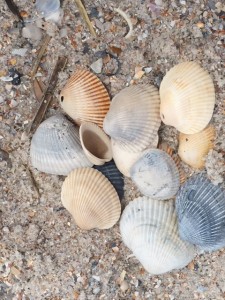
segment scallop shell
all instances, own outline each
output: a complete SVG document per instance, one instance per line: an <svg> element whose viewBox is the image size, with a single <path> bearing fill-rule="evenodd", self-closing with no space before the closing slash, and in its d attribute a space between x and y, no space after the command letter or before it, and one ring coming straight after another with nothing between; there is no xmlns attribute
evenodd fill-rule
<svg viewBox="0 0 225 300"><path fill-rule="evenodd" d="M119 219L121 212L121 207L119 198L115 189L107 178L103 174L96 170L91 168L80 168L71 172L65 180L62 186L61 199L64 206L72 215L77 225L82 229L87 230L95 228L102 229L107 229L112 227Z"/></svg>
<svg viewBox="0 0 225 300"><path fill-rule="evenodd" d="M196 245L201 249L207 251L213 251L223 247L225 247L225 192L218 186L213 185L204 175L200 174L192 177L182 186L177 195L176 200L176 208L178 216L179 228L180 237L184 240Z"/></svg>
<svg viewBox="0 0 225 300"><path fill-rule="evenodd" d="M170 70L163 79L160 88L160 97L161 101L160 110L161 119L165 124L173 126L182 133L189 134L193 134L201 131L208 125L213 113L215 102L215 92L213 82L209 74L196 63L194 62L185 62L177 65Z"/></svg>
<svg viewBox="0 0 225 300"><path fill-rule="evenodd" d="M213 141L215 137L215 131L214 127L210 126L198 133L190 135L180 133L179 138L179 146L178 153L181 159L186 163L192 167L195 168L199 169L204 168L205 164L204 158L208 153L210 149L212 149L214 144Z"/></svg>
<svg viewBox="0 0 225 300"><path fill-rule="evenodd" d="M147 271L153 274L160 274L168 272L174 269L183 268L194 258L195 250L194 246L181 240L178 233L177 219L173 201L161 202L163 201L152 200L146 197L139 197L133 201L125 208L120 221L120 229L123 241L131 250Z"/></svg>
<svg viewBox="0 0 225 300"><path fill-rule="evenodd" d="M105 165L98 166L94 166L94 169L96 169L99 171L109 180L116 190L118 194L120 199L122 199L124 195L124 180L123 176L120 172L116 166L114 161L111 161L104 164Z"/></svg>
<svg viewBox="0 0 225 300"><path fill-rule="evenodd" d="M31 161L32 165L40 171L47 173L59 175L66 175L74 169L76 168L92 166L92 164L86 157L84 153L80 142L79 135L79 129L64 116L62 115L55 115L42 122L34 134L31 143L30 153Z"/></svg>
<svg viewBox="0 0 225 300"><path fill-rule="evenodd" d="M106 162L110 161L112 158L111 142L110 139L101 128L96 125L96 124L88 122L86 122L81 124L80 129L79 131L81 144L83 148L84 152L89 160L95 165L102 165Z"/></svg>
<svg viewBox="0 0 225 300"><path fill-rule="evenodd" d="M138 152L143 150L150 145L154 146L156 139L158 130L161 122L159 114L159 94L157 89L153 86L142 85L144 86L131 86L124 89L117 94L112 100L109 111L105 117L103 126L105 132L113 138L120 145L121 149L131 152Z"/></svg>
<svg viewBox="0 0 225 300"><path fill-rule="evenodd" d="M157 149L149 149L144 151L141 157L135 162L130 171L131 177L134 182L143 194L157 200L164 200L172 198L177 192L179 188L180 184L179 172L177 167L175 163L171 157L165 152L161 150Z"/></svg>
<svg viewBox="0 0 225 300"><path fill-rule="evenodd" d="M107 91L104 86L98 78L92 73L86 70L77 70L70 78L61 92L60 97L60 102L63 109L79 126L83 122L91 122L96 124L101 127L103 126L103 120L106 114L109 109L110 103L110 99Z"/></svg>

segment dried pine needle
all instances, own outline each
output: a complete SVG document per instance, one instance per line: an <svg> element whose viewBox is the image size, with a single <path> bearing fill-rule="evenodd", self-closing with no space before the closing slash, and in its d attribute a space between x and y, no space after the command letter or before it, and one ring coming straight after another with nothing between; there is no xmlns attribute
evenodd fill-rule
<svg viewBox="0 0 225 300"><path fill-rule="evenodd" d="M133 25L131 20L129 16L123 11L119 8L115 8L117 9L113 9L122 16L126 21L129 27L129 31L125 37L127 39L128 39L132 36L133 32Z"/></svg>
<svg viewBox="0 0 225 300"><path fill-rule="evenodd" d="M84 19L92 35L96 37L96 33L90 20L87 13L85 8L82 2L80 1L82 0L75 0L76 3L80 12L80 13Z"/></svg>

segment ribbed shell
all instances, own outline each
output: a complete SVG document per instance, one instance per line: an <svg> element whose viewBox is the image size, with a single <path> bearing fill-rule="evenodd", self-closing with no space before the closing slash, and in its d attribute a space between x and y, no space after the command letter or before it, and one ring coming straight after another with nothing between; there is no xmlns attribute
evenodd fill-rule
<svg viewBox="0 0 225 300"><path fill-rule="evenodd" d="M210 126L198 133L190 135L180 133L179 138L179 146L178 153L181 159L186 163L192 167L195 168L199 169L204 168L205 164L204 157L208 154L209 150L213 148L214 143L213 143L215 136L215 131L214 127Z"/></svg>
<svg viewBox="0 0 225 300"><path fill-rule="evenodd" d="M143 194L157 200L164 200L172 198L177 192L179 188L180 184L179 172L177 167L175 163L171 157L165 152L161 150L157 149L149 149L144 151L141 157L135 162L130 171L131 177L134 182Z"/></svg>
<svg viewBox="0 0 225 300"><path fill-rule="evenodd" d="M62 186L61 199L64 206L72 215L77 225L82 229L87 230L95 228L102 229L107 229L112 227L119 219L121 212L121 207L119 198L115 189L107 178L100 172L92 168L80 168L71 172L65 180Z"/></svg>
<svg viewBox="0 0 225 300"><path fill-rule="evenodd" d="M162 121L166 124L174 127L181 132L187 134L193 134L201 131L208 125L213 113L215 102L215 92L213 82L209 74L196 63L194 62L185 62L177 65L168 72L163 79L160 86L160 98L161 102L160 107L160 113Z"/></svg>
<svg viewBox="0 0 225 300"><path fill-rule="evenodd" d="M173 201L163 201L152 200L146 197L140 197L129 203L123 212L120 222L120 229L123 241L141 263L148 272L152 274L160 274L168 272L174 269L183 268L194 258L195 250L194 246L181 240L178 233L177 219Z"/></svg>
<svg viewBox="0 0 225 300"><path fill-rule="evenodd" d="M64 116L62 115L55 115L42 122L34 134L31 141L30 154L32 166L36 168L40 171L47 173L59 175L66 175L74 169L82 167L90 167L93 165L86 157L84 153L80 142L79 135L79 129Z"/></svg>
<svg viewBox="0 0 225 300"><path fill-rule="evenodd" d="M159 112L159 95L158 90L153 86L142 85L138 86L131 86L124 89L117 94L113 99L110 106L110 109L105 118L103 126L105 132L109 135L125 150L131 152L138 152L143 150L150 145L155 148L155 144L159 127L161 122Z"/></svg>
<svg viewBox="0 0 225 300"><path fill-rule="evenodd" d="M88 122L86 122L81 124L79 131L80 139L84 152L89 160L94 164L97 165L102 165L106 162L110 161L112 158L112 154L111 143L110 139L101 128L96 125L96 124Z"/></svg>
<svg viewBox="0 0 225 300"><path fill-rule="evenodd" d="M96 124L101 127L103 126L103 120L106 114L109 109L110 103L110 99L107 91L104 86L101 82L96 75L86 70L77 70L70 78L61 92L60 97L60 103L64 111L79 125L83 122L91 122Z"/></svg>
<svg viewBox="0 0 225 300"><path fill-rule="evenodd" d="M200 174L192 177L182 186L177 195L176 200L176 208L178 217L180 238L196 245L203 250L208 251L213 251L223 247L225 247L225 192L218 186L213 185L204 175Z"/></svg>

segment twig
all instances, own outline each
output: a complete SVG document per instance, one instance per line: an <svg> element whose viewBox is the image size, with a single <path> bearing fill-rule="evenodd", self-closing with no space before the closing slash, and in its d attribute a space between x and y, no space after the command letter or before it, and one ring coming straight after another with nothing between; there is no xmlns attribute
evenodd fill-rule
<svg viewBox="0 0 225 300"><path fill-rule="evenodd" d="M96 33L89 18L85 8L81 1L82 0L75 0L79 10L87 25L89 29L89 30L94 37L96 37Z"/></svg>
<svg viewBox="0 0 225 300"><path fill-rule="evenodd" d="M117 9L113 9L122 16L126 21L129 27L129 31L125 37L127 39L131 37L133 33L133 25L129 16L123 11L119 8L115 8Z"/></svg>

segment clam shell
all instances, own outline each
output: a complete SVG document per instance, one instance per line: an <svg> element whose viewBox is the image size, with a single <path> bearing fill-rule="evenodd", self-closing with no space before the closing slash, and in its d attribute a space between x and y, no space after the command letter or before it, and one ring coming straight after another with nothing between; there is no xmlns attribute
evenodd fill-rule
<svg viewBox="0 0 225 300"><path fill-rule="evenodd" d="M111 160L112 158L111 142L110 139L101 128L96 125L96 124L88 122L86 122L81 124L79 132L81 144L83 148L84 152L89 160L95 165L101 165Z"/></svg>
<svg viewBox="0 0 225 300"><path fill-rule="evenodd" d="M120 224L120 229L123 241L131 250L147 271L153 274L160 274L168 272L174 269L183 268L194 258L195 250L194 246L181 240L178 233L177 219L173 201L162 201L152 200L146 197L140 197L129 203L129 204L125 209L121 217Z"/></svg>
<svg viewBox="0 0 225 300"><path fill-rule="evenodd" d="M110 103L110 99L107 91L104 86L101 82L96 75L86 70L77 70L70 78L61 92L60 97L60 103L64 111L79 125L83 122L91 122L96 124L101 127L103 126L103 120L106 114L109 109Z"/></svg>
<svg viewBox="0 0 225 300"><path fill-rule="evenodd" d="M124 180L123 176L120 172L116 166L114 161L113 160L109 162L108 162L103 165L99 166L94 166L93 168L98 170L99 171L109 180L116 190L118 194L120 199L122 199L124 195Z"/></svg>
<svg viewBox="0 0 225 300"><path fill-rule="evenodd" d="M203 250L208 251L213 251L225 246L225 192L218 186L213 185L204 175L200 174L192 177L182 186L177 195L176 200L176 208L178 217L180 237L184 240L196 245Z"/></svg>
<svg viewBox="0 0 225 300"><path fill-rule="evenodd" d="M189 134L193 134L201 131L208 125L213 113L215 102L215 92L213 82L209 74L196 63L194 62L185 62L177 65L168 72L163 79L160 86L160 97L161 101L160 110L161 119L165 124L173 126L182 133Z"/></svg>
<svg viewBox="0 0 225 300"><path fill-rule="evenodd" d="M121 207L119 198L115 189L107 178L100 172L92 168L80 168L71 172L65 180L62 186L61 199L64 206L72 215L77 225L82 229L87 230L95 228L102 229L107 229L113 226L119 219L121 211Z"/></svg>
<svg viewBox="0 0 225 300"><path fill-rule="evenodd" d="M130 171L131 177L134 182L143 194L157 200L164 200L172 198L177 192L179 188L180 184L179 172L177 167L175 163L171 157L165 152L161 150L157 149L149 149L144 151L141 157L135 162Z"/></svg>
<svg viewBox="0 0 225 300"><path fill-rule="evenodd" d="M111 103L110 108L104 120L103 128L105 132L113 138L120 145L121 149L131 152L138 152L143 150L150 145L154 146L156 139L158 130L161 122L159 114L159 95L158 90L153 86L141 85L139 86L131 86L124 89L117 94L113 99Z"/></svg>
<svg viewBox="0 0 225 300"><path fill-rule="evenodd" d="M178 153L181 159L186 163L192 167L195 168L199 169L204 168L205 164L204 158L208 153L210 149L212 149L214 144L213 141L215 137L215 131L214 127L210 126L198 133L190 135L180 133L179 138L179 146Z"/></svg>
<svg viewBox="0 0 225 300"><path fill-rule="evenodd" d="M80 142L79 135L79 129L64 116L62 115L55 115L42 122L34 134L31 141L30 154L32 166L36 168L40 171L47 173L59 175L66 175L74 169L82 167L90 167L93 165L86 157L84 153Z"/></svg>

